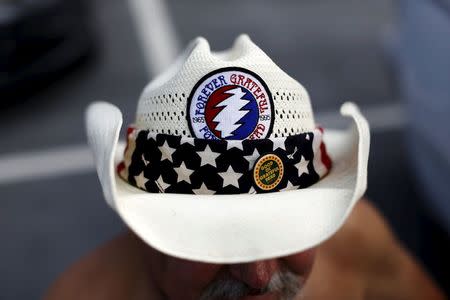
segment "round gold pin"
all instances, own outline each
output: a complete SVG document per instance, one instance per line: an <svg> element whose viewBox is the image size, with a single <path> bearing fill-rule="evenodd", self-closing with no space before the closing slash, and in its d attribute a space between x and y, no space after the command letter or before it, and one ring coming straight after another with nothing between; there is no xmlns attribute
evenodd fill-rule
<svg viewBox="0 0 450 300"><path fill-rule="evenodd" d="M265 191L270 191L277 187L282 180L284 173L284 166L282 160L277 155L273 154L266 154L257 160L253 172L253 177L256 185L261 189Z"/></svg>

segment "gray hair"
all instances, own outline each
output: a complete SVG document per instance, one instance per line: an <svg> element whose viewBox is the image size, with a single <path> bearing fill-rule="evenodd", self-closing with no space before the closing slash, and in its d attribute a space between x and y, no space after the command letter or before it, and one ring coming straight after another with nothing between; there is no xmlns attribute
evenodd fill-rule
<svg viewBox="0 0 450 300"><path fill-rule="evenodd" d="M212 282L203 293L199 300L238 300L250 293L251 289L248 285L240 281L232 279L219 279ZM271 279L267 287L261 292L276 292L280 294L280 300L293 300L299 293L303 284L303 279L300 277L289 271L282 271L274 274Z"/></svg>

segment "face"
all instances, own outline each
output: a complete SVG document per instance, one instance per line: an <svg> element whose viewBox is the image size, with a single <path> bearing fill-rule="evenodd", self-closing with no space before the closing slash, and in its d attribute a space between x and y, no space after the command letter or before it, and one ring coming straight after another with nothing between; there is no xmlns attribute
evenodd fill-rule
<svg viewBox="0 0 450 300"><path fill-rule="evenodd" d="M315 254L315 249L306 251L289 256L273 259L248 263L223 265L189 261L167 256L145 245L145 256L148 260L151 273L151 277L165 299L207 300L290 300L300 293L303 284L306 280L312 268Z"/></svg>

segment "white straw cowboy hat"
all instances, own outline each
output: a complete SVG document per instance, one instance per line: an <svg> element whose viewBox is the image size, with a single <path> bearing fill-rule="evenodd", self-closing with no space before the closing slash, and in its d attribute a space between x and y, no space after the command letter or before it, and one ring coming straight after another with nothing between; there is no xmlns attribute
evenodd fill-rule
<svg viewBox="0 0 450 300"><path fill-rule="evenodd" d="M166 254L185 259L213 263L240 263L289 255L317 245L335 233L345 221L355 204L365 191L370 138L368 123L354 104L346 102L341 109L342 115L353 119L354 123L347 131L317 128L314 122L309 96L300 84L285 73L245 35L241 35L230 50L222 52L211 52L205 39L197 38L169 70L150 83L145 89L139 101L136 122L128 128L126 146L118 142L122 121L122 114L115 106L102 102L93 103L88 109L86 118L88 139L94 153L98 174L106 200L132 230L149 245Z"/></svg>

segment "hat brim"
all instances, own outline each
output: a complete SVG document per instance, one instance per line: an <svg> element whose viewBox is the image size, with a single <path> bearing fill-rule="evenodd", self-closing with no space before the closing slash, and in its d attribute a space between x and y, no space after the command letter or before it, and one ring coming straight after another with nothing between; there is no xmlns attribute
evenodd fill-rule
<svg viewBox="0 0 450 300"><path fill-rule="evenodd" d="M115 166L122 158L124 145L117 142L122 124L122 115L116 107L107 103L101 102L90 105L87 114L87 128L88 138L94 153L97 170L106 200L117 212L128 226L143 240L154 248L166 254L185 259L213 263L241 263L289 255L314 247L333 235L345 221L353 206L366 190L367 170L370 136L368 124L355 105L351 103L344 104L341 109L342 115L351 117L355 122L348 130L342 131L325 129L324 140L329 154L333 162L333 166L329 174L311 187L291 191L260 194L214 195L200 195L148 193L134 187L122 180L117 174Z"/></svg>

